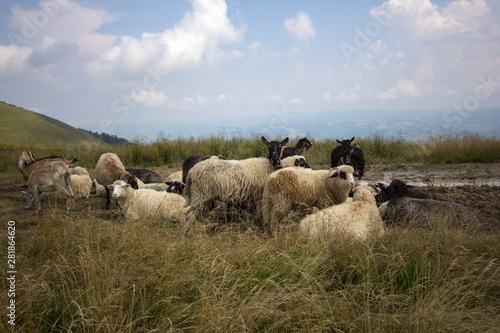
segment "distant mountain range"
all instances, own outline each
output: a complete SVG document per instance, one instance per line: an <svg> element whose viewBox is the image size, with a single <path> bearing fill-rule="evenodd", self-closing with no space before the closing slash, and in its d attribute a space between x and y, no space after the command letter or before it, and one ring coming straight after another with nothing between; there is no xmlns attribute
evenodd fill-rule
<svg viewBox="0 0 500 333"><path fill-rule="evenodd" d="M244 136L259 135L267 135L271 137L280 137L287 136L294 138L305 136L317 139L331 138L362 137L379 134L385 137L401 137L411 140L429 137L430 135L445 132L455 133L465 131L489 137L500 135L500 108L480 109L471 113L461 115L455 112L439 110L429 111L414 110L394 111L373 110L353 111L326 111L315 113L309 113L287 112L254 116L245 115L230 117L206 119L186 122L172 120L166 121L155 121L143 123L131 123L117 124L113 134L129 139L134 138L139 138L147 141L156 139L160 136L171 137L206 136L212 134Z"/></svg>

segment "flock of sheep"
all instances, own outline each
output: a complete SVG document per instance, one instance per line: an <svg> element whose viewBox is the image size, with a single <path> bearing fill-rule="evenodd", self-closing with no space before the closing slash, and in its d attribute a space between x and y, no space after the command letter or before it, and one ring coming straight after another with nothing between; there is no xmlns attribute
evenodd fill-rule
<svg viewBox="0 0 500 333"><path fill-rule="evenodd" d="M71 167L79 159L67 160L61 157L51 157L36 159L30 151L24 151L20 157L18 166L27 183L28 191L23 193L27 209L36 204L40 212L40 198L52 196L66 198L67 214L74 206L74 198L90 197L92 186L95 194L106 195L106 209L109 209L111 197L116 201L126 221L134 221L147 218L158 218L184 224L186 234L205 211L220 205L226 212L230 209L251 211L261 227L274 235L282 228L296 228L300 234L312 238L322 238L337 234L361 240L379 237L384 233L384 226L396 223L414 223L421 227L431 227L434 214L453 221L457 225L467 225L477 222L477 218L463 206L450 201L442 194L425 191L416 191L397 179L388 186L359 181L364 173L365 161L361 149L351 146L354 138L341 141L331 152L331 170L312 170L303 155L313 144L306 138L300 139L294 147L287 147L288 137L282 141L269 141L262 137L262 142L268 147L268 156L229 161L220 156L190 156L184 161L182 170L165 179L151 170L143 169L126 169L116 154L110 153L102 154L96 164L94 182L85 168Z"/></svg>

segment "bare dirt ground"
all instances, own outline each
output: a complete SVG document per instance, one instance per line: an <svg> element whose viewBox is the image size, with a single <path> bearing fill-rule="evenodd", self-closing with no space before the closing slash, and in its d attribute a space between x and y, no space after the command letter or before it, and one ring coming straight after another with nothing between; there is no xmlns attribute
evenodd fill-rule
<svg viewBox="0 0 500 333"><path fill-rule="evenodd" d="M367 167L364 179L371 182L378 182L382 181L389 182L393 179L399 179L427 190L438 191L445 194L456 202L464 205L476 213L479 219L486 228L500 228L500 163L492 164L471 163L461 164L428 165L422 164L402 164L389 163L385 164L372 164ZM0 177L0 216L11 219L24 220L31 220L37 216L36 209L24 210L25 203L20 192L26 189L24 180L19 172L1 172ZM78 199L77 204L78 213L72 218L84 218L86 214L92 214L106 221L113 221L119 219L119 215L116 209L104 210L105 198L94 197L89 199ZM180 170L180 168L157 167L151 169L164 176ZM58 214L64 215L64 203L57 207ZM89 170L92 176L94 170ZM312 167L318 169L323 166Z"/></svg>

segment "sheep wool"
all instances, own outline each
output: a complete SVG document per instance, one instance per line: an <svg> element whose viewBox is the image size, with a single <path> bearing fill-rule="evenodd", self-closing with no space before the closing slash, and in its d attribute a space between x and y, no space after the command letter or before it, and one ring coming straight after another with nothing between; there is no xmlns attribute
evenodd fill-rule
<svg viewBox="0 0 500 333"><path fill-rule="evenodd" d="M165 178L165 182L168 182L177 179L182 179L183 170L180 171L174 172L170 174L170 175Z"/></svg>
<svg viewBox="0 0 500 333"><path fill-rule="evenodd" d="M110 187L113 191L112 199L117 199L124 217L128 221L136 221L147 218L160 218L174 222L184 222L186 217L187 209L183 207L185 201L183 197L174 193L161 192L149 189L141 189L135 190L128 184L123 181L117 180Z"/></svg>
<svg viewBox="0 0 500 333"><path fill-rule="evenodd" d="M377 238L384 234L383 222L378 211L373 194L368 186L357 186L354 190L353 201L326 208L310 215L301 220L299 227L299 233L304 236L310 239L319 239L326 240L326 238L336 235L340 237L347 237L353 240L365 241Z"/></svg>
<svg viewBox="0 0 500 333"><path fill-rule="evenodd" d="M106 194L106 209L109 209L110 201L110 197L109 190L107 186L113 184L117 180L123 180L134 187L134 188L138 188L138 179L133 175L126 171L125 168L120 159L116 154L112 153L103 153L100 157L96 165L94 172L95 178L98 183L105 186Z"/></svg>
<svg viewBox="0 0 500 333"><path fill-rule="evenodd" d="M86 198L86 199L90 197L90 193L92 185L92 181L88 172L85 168L79 167L71 168L68 170L70 174L70 185L74 199ZM43 195L43 200L55 200L65 198L61 193L57 192L48 192Z"/></svg>
<svg viewBox="0 0 500 333"><path fill-rule="evenodd" d="M279 222L288 214L293 207L316 207L320 209L345 202L351 189L355 184L353 176L354 171L352 167L343 165L329 170L315 170L300 168L288 168L277 170L269 176L265 184L263 193L262 206L263 222L265 227L269 228L272 233L276 234Z"/></svg>
<svg viewBox="0 0 500 333"><path fill-rule="evenodd" d="M208 159L198 163L189 171L186 182L183 194L186 200L185 206L190 206L186 222L186 233L189 229L190 223L195 215L205 207L205 205L214 200L218 200L224 203L244 204L258 205L262 197L262 193L266 179L275 169L268 158L259 157L261 158L251 158L244 160L220 160Z"/></svg>

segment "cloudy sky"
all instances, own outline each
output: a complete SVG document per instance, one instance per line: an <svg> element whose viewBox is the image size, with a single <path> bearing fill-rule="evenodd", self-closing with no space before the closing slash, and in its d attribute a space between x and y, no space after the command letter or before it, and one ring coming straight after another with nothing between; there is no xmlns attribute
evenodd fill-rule
<svg viewBox="0 0 500 333"><path fill-rule="evenodd" d="M115 125L129 123L206 120L215 122L222 117L228 122L233 116L271 114L277 110L312 113L331 110L333 118L336 112L355 110L450 110L452 117L481 108L500 107L500 0L388 0L329 1L267 0L145 0L141 1L45 0L41 1L7 0L0 3L0 100L57 118L72 125L112 133Z"/></svg>

